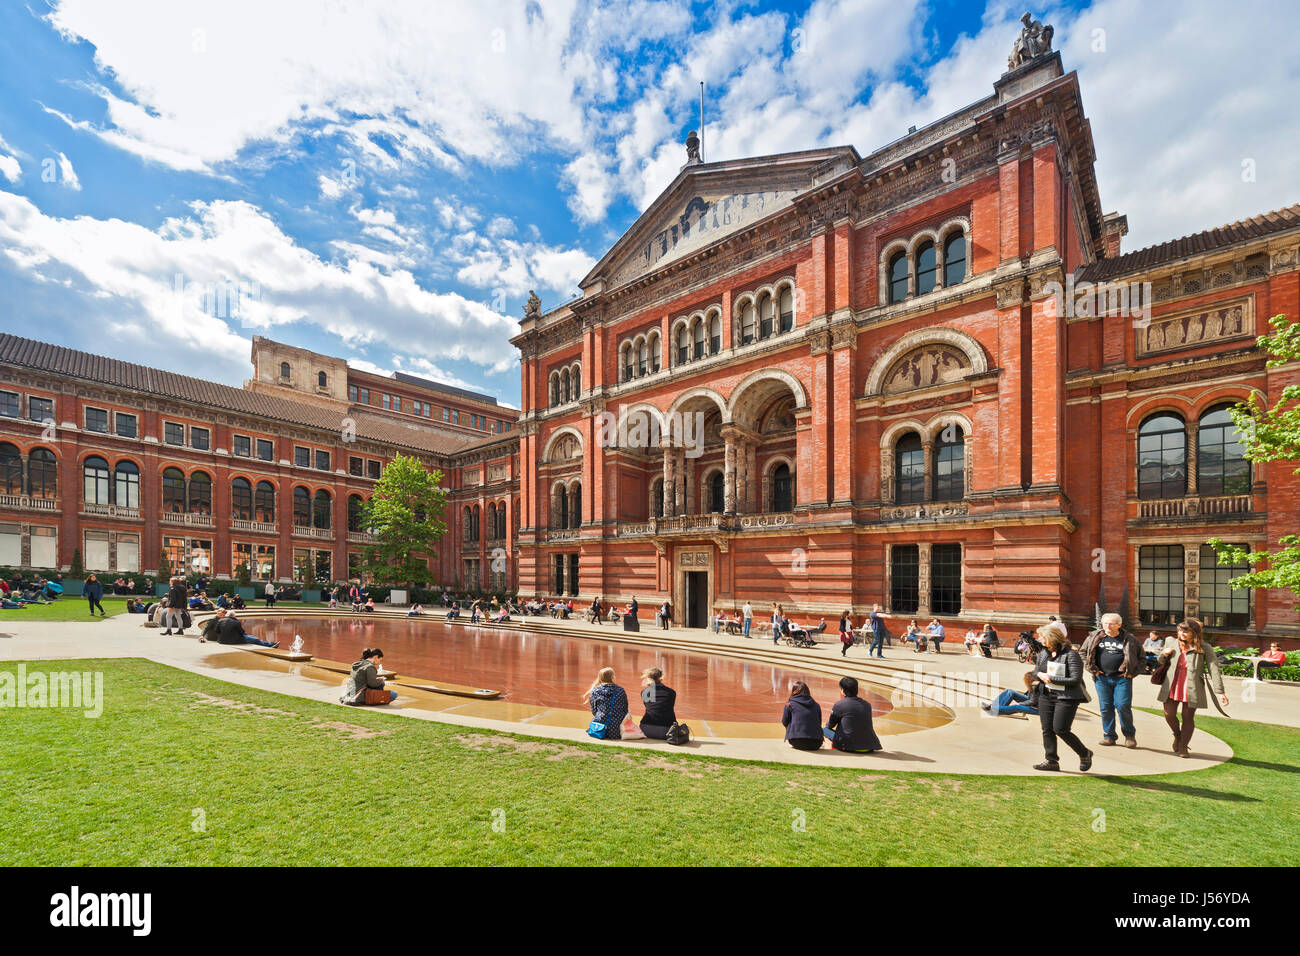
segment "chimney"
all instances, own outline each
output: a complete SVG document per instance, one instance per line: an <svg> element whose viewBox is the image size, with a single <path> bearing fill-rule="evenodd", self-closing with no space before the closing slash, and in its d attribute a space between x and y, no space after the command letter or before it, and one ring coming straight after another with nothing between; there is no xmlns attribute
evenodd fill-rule
<svg viewBox="0 0 1300 956"><path fill-rule="evenodd" d="M1107 259L1119 258L1121 252L1121 240L1128 232L1127 216L1115 212L1104 214L1102 223L1100 258Z"/></svg>

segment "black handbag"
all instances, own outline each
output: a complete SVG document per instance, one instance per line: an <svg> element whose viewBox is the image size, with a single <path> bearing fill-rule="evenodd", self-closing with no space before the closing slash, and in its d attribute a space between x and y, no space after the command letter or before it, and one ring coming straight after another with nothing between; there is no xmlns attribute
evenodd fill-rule
<svg viewBox="0 0 1300 956"><path fill-rule="evenodd" d="M676 746L681 746L690 742L690 733L689 726L676 720L669 728L665 738L667 743Z"/></svg>

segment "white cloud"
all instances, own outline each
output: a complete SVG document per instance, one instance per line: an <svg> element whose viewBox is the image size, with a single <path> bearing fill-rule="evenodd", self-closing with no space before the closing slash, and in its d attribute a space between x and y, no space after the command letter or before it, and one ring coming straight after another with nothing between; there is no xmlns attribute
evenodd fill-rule
<svg viewBox="0 0 1300 956"><path fill-rule="evenodd" d="M59 181L66 188L76 191L81 191L81 186L79 180L72 163L64 153L60 152L58 164L59 170Z"/></svg>
<svg viewBox="0 0 1300 956"><path fill-rule="evenodd" d="M331 200L336 199L344 193L345 187L342 182L333 179L321 173L318 178L318 187L321 195L325 198Z"/></svg>
<svg viewBox="0 0 1300 956"><path fill-rule="evenodd" d="M14 157L4 153L0 152L0 172L9 182L14 183L18 182L21 177L21 168L18 160Z"/></svg>

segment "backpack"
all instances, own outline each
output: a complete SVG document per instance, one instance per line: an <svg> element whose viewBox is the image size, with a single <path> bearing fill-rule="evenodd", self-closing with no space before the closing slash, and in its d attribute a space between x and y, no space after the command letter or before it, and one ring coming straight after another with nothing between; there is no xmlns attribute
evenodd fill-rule
<svg viewBox="0 0 1300 956"><path fill-rule="evenodd" d="M665 738L667 743L676 746L681 746L690 742L690 733L689 726L679 721L675 721L668 730Z"/></svg>

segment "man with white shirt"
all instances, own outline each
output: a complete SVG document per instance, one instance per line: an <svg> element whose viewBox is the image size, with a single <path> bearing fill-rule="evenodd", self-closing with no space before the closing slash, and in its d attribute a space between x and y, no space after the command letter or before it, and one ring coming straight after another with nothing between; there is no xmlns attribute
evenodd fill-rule
<svg viewBox="0 0 1300 956"><path fill-rule="evenodd" d="M753 610L751 605L747 600L743 606L742 610L743 624L743 637L749 637L750 633L753 615Z"/></svg>

